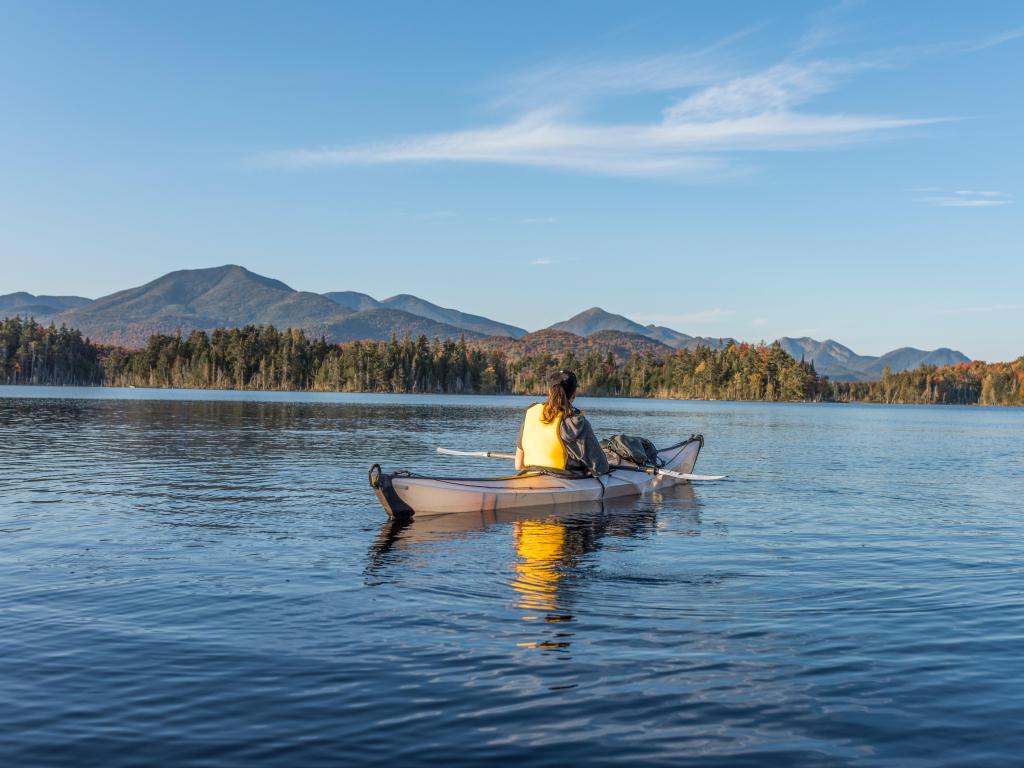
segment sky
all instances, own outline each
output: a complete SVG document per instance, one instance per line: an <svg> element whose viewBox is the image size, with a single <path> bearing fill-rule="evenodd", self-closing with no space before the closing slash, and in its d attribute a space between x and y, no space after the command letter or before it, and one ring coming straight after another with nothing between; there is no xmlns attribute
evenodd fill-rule
<svg viewBox="0 0 1024 768"><path fill-rule="evenodd" d="M696 335L772 340L782 335L835 339L864 355L899 347L953 347L976 359L1007 360L1024 354L1024 4L1016 2L806 2L488 3L52 2L0 2L0 291L99 296L149 281L171 270L236 263L305 291L361 291L379 298L405 293L535 330L594 306Z"/></svg>

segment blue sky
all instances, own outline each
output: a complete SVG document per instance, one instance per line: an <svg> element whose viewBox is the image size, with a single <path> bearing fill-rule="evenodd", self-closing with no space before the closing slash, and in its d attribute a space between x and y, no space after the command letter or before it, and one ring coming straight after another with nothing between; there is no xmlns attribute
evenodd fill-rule
<svg viewBox="0 0 1024 768"><path fill-rule="evenodd" d="M737 3L108 3L0 2L0 292L103 294L148 281L170 270L238 263L307 291L358 290L380 297L405 292L536 330L593 305L693 334L769 340L785 334L835 338L866 355L901 346L951 346L980 359L1010 359L1024 353L1024 198L1023 4L975 2Z"/></svg>

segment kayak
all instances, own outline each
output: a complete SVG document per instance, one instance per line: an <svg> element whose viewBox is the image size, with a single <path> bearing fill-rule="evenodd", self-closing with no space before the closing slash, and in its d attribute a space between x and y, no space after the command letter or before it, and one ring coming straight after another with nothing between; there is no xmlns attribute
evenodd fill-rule
<svg viewBox="0 0 1024 768"><path fill-rule="evenodd" d="M667 475L648 472L625 466L613 466L609 474L598 477L580 477L534 470L528 470L504 477L483 478L431 477L405 471L383 472L377 463L369 471L370 484L380 502L391 517L401 517L473 512L497 512L603 500L637 495L687 481ZM681 473L692 473L704 441L702 435L693 435L688 439L658 451L659 465L664 469Z"/></svg>

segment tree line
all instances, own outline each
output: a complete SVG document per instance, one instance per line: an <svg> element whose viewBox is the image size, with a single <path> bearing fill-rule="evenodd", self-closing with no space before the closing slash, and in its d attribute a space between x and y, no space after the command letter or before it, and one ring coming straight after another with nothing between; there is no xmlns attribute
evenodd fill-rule
<svg viewBox="0 0 1024 768"><path fill-rule="evenodd" d="M311 339L300 330L256 326L172 335L152 334L144 348L134 350L93 344L76 330L13 318L0 322L0 383L18 384L87 385L274 390L411 393L543 394L547 373L555 367L575 370L586 395L769 401L838 401L843 402L1024 404L1024 357L1013 363L975 363L890 374L887 370L879 382L834 382L818 375L812 363L794 359L777 344L733 344L721 349L679 350L659 358L650 353L636 354L618 364L611 353L591 349L578 357L571 351L516 356L499 349L479 349L464 340L411 339L330 344L323 339Z"/></svg>
<svg viewBox="0 0 1024 768"><path fill-rule="evenodd" d="M892 373L886 368L880 380L868 382L829 382L829 399L840 402L861 402L907 404L970 404L993 405L1024 405L1024 356L1011 363L986 363L977 361L941 367L922 366L916 370Z"/></svg>

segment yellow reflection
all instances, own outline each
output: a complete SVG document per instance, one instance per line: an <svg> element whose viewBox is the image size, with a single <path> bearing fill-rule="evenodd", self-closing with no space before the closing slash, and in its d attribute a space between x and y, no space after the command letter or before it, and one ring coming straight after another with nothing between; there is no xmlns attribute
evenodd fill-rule
<svg viewBox="0 0 1024 768"><path fill-rule="evenodd" d="M516 566L517 575L511 586L522 595L517 607L543 612L555 611L558 601L558 585L563 576L559 567L565 555L566 541L566 528L556 523L531 520L518 520L514 527L514 540L519 561Z"/></svg>

